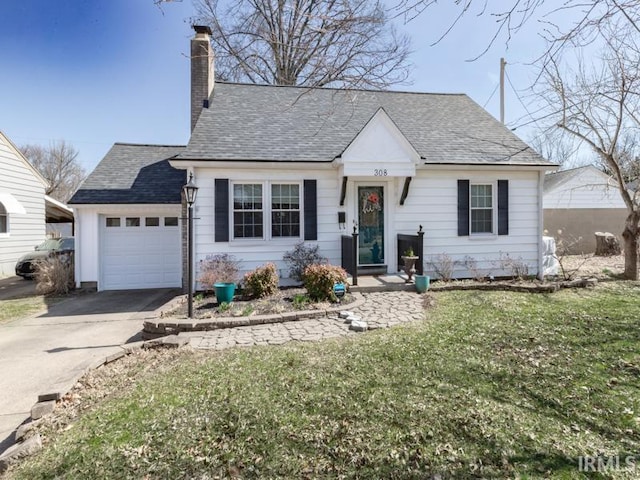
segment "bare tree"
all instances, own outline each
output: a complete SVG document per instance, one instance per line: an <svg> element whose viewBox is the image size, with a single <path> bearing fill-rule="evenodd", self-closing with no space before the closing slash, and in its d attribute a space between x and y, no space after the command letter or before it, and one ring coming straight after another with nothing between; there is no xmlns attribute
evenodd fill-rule
<svg viewBox="0 0 640 480"><path fill-rule="evenodd" d="M77 161L78 151L71 145L63 140L51 143L48 147L34 144L22 145L21 150L31 163L43 176L50 183L46 194L62 202L67 202L86 177L86 172Z"/></svg>
<svg viewBox="0 0 640 480"><path fill-rule="evenodd" d="M463 17L471 15L492 17L497 25L493 34L476 58L487 52L496 41L503 38L507 44L528 22L535 21L540 25L540 35L547 40L547 50L541 53L541 58L547 61L558 56L566 47L584 46L590 44L598 34L599 29L604 25L613 21L640 32L640 0L512 0L508 2L481 0L456 0L452 2L459 10L454 19L446 25L436 44L453 30ZM439 3L438 0L400 0L394 9L408 20L413 19L429 8ZM574 21L566 22L567 14L572 14Z"/></svg>
<svg viewBox="0 0 640 480"><path fill-rule="evenodd" d="M237 0L223 6L216 0L194 0L199 22L207 23L212 29L212 42L216 56L216 75L225 80L284 85L385 88L406 81L409 71L409 41L407 36L397 34L388 19L383 5L375 0Z"/></svg>
<svg viewBox="0 0 640 480"><path fill-rule="evenodd" d="M543 130L529 140L530 146L545 159L559 165L563 169L567 169L575 157L578 149L577 143L574 139L569 137L566 133L554 127Z"/></svg>
<svg viewBox="0 0 640 480"><path fill-rule="evenodd" d="M586 62L579 54L576 60L568 62L575 64L573 68L557 59L551 61L544 67L543 80L539 85L541 98L546 101L550 111L554 114L559 128L583 142L593 150L615 179L628 213L622 235L625 247L625 278L637 280L640 231L640 194L627 188L629 178L625 176L625 165L629 159L636 159L640 153L638 149L640 137L640 50L637 43L638 33L630 25L614 22L598 27L598 33L605 46L599 58L590 57Z"/></svg>

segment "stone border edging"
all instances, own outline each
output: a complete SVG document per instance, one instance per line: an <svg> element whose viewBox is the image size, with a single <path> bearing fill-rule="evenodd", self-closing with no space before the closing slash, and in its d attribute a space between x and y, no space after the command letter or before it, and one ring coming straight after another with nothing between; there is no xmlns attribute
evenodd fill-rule
<svg viewBox="0 0 640 480"><path fill-rule="evenodd" d="M428 291L436 292L443 291L469 290L492 291L505 291L531 293L552 293L567 288L584 288L596 286L599 280L592 278L584 278L575 280L556 282L548 284L530 285L523 285L498 283L449 285L431 285Z"/></svg>
<svg viewBox="0 0 640 480"><path fill-rule="evenodd" d="M143 324L143 338L148 339L158 338L168 335L176 335L182 332L205 331L236 327L288 322L325 317L331 314L340 312L346 308L357 308L364 304L365 300L361 293L353 292L354 301L348 304L317 310L304 310L274 314L249 316L245 317L222 317L210 320L168 319L157 318L145 320Z"/></svg>

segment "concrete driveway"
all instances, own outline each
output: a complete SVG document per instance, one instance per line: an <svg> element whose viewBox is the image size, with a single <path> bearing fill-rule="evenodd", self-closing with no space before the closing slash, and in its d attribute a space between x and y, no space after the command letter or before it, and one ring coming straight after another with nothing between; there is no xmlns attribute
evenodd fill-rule
<svg viewBox="0 0 640 480"><path fill-rule="evenodd" d="M59 389L60 385L70 384L80 374L99 359L121 351L120 345L132 341L139 340L143 319L154 316L154 311L181 292L175 289L119 291L79 294L51 306L46 312L0 325L0 433L0 453L13 444L13 431L30 416L30 409L37 401L38 396Z"/></svg>
<svg viewBox="0 0 640 480"><path fill-rule="evenodd" d="M21 298L34 295L36 294L36 282L32 280L26 280L21 277L15 276L0 279L0 300L5 300L13 298Z"/></svg>

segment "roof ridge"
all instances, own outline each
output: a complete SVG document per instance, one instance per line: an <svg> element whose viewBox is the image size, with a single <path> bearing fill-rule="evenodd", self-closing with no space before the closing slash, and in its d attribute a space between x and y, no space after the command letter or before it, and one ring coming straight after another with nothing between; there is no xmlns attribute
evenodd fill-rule
<svg viewBox="0 0 640 480"><path fill-rule="evenodd" d="M169 147L182 148L186 148L186 145L178 145L172 144L174 145L164 144L146 144L140 143L120 142L115 142L114 145L129 146L151 147Z"/></svg>
<svg viewBox="0 0 640 480"><path fill-rule="evenodd" d="M465 93L457 92L418 92L403 90L380 90L361 88L317 87L298 85L284 85L258 84L239 82L220 81L216 80L214 84L219 84L239 86L256 87L262 87L284 89L312 90L327 91L350 92L364 92L369 93L392 94L428 95L457 96L469 96Z"/></svg>

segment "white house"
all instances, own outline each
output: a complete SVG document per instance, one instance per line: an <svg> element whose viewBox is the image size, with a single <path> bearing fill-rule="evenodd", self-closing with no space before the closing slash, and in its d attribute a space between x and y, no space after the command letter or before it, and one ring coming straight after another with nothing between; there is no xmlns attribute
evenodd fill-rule
<svg viewBox="0 0 640 480"><path fill-rule="evenodd" d="M14 275L16 262L20 256L30 251L45 239L45 191L48 183L4 134L0 131L0 278Z"/></svg>
<svg viewBox="0 0 640 480"><path fill-rule="evenodd" d="M620 237L627 217L627 210L615 180L592 165L547 174L545 178L543 203L544 211L544 227L548 234L564 241L570 248L570 253L594 253L596 245L594 232L610 232Z"/></svg>
<svg viewBox="0 0 640 480"><path fill-rule="evenodd" d="M502 261L507 257L527 264L532 275L541 271L542 193L545 171L557 167L543 159L466 95L267 86L214 82L208 27L197 27L192 44L192 135L185 147L116 144L71 200L76 210L77 240L76 280L80 286L95 286L100 289L182 286L185 245L180 187L190 172L199 189L195 210L195 266L209 254L228 252L239 258L247 271L267 262L275 262L286 277L283 255L301 241L316 244L332 264L344 264L343 238L349 238L355 228L358 232L357 267L361 273L399 271L400 235L414 235L422 227L426 272L432 270L428 263L442 253L457 261L456 277L471 275L463 260L474 259L478 268L495 275L508 274Z"/></svg>

